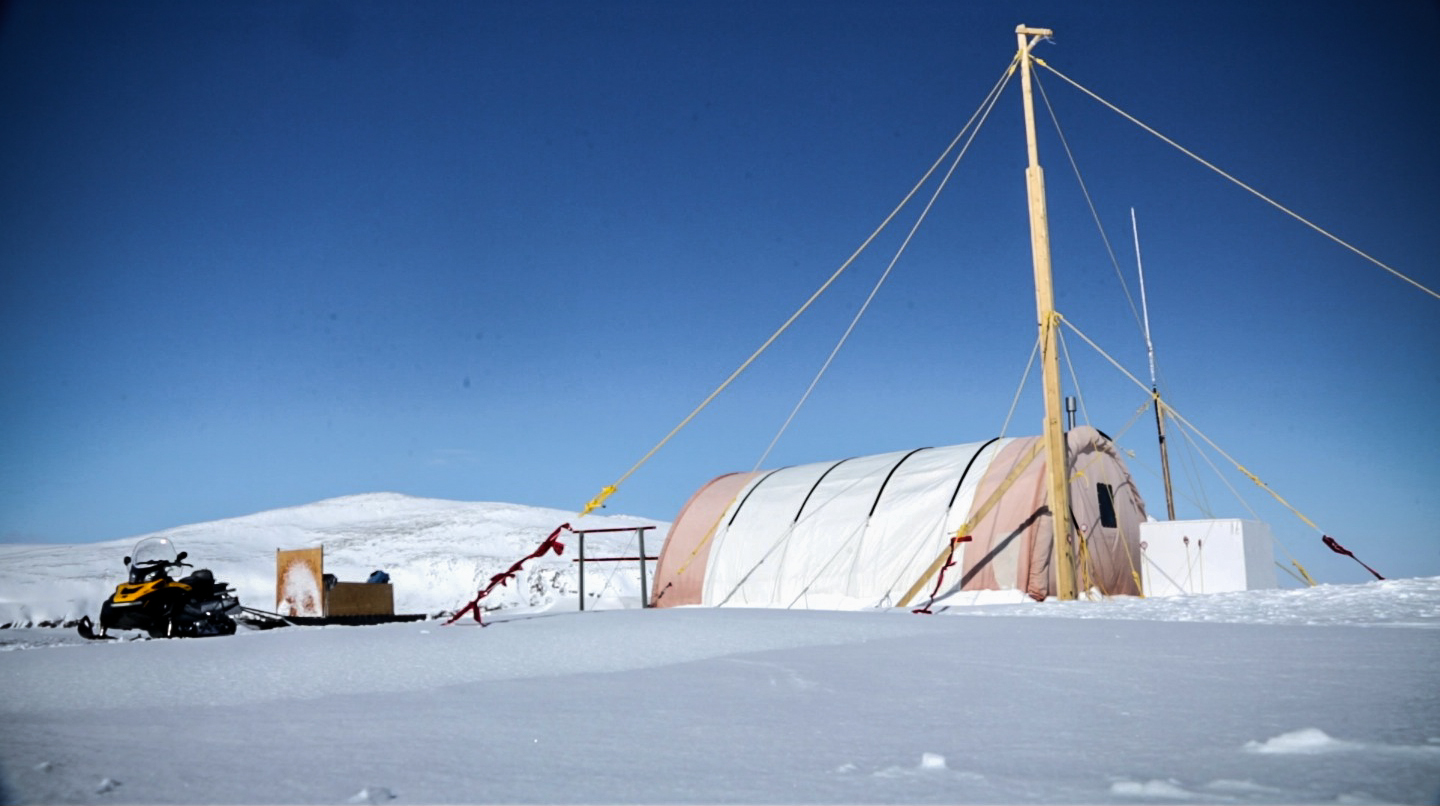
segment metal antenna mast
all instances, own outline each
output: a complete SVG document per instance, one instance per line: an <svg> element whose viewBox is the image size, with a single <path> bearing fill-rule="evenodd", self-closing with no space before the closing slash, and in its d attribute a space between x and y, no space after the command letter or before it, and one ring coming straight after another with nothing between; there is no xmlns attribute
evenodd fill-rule
<svg viewBox="0 0 1440 806"><path fill-rule="evenodd" d="M1131 211L1132 227L1140 286L1144 332L1149 360L1150 377L1152 384L1152 401L1155 406L1155 413L1168 520L1175 521L1175 514L1165 429L1163 408L1158 390L1155 356L1149 325L1148 310L1135 211L1132 206Z"/></svg>

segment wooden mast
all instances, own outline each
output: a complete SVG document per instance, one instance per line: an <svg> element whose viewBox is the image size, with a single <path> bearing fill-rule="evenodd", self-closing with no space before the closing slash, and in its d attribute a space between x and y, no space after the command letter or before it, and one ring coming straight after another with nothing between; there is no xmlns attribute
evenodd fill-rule
<svg viewBox="0 0 1440 806"><path fill-rule="evenodd" d="M1052 558L1056 583L1055 596L1061 600L1076 599L1075 561L1070 538L1070 514L1067 452L1063 422L1063 408L1057 347L1059 315L1055 312L1043 171L1039 164L1031 80L1032 68L1030 50L1034 43L1052 34L1048 29L1030 28L1022 24L1016 28L1020 59L1028 158L1026 174L1045 405L1043 437L1048 470L1048 497L1054 540Z"/></svg>

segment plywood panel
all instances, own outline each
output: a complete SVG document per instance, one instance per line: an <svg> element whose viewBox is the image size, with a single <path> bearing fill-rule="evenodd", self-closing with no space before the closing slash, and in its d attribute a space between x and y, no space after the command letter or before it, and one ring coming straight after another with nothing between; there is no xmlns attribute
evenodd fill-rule
<svg viewBox="0 0 1440 806"><path fill-rule="evenodd" d="M309 549L287 550L276 550L276 612L285 616L319 617L324 615L323 575L323 546Z"/></svg>
<svg viewBox="0 0 1440 806"><path fill-rule="evenodd" d="M390 583L338 582L326 593L326 617L345 616L392 615L394 611L393 602L393 587Z"/></svg>

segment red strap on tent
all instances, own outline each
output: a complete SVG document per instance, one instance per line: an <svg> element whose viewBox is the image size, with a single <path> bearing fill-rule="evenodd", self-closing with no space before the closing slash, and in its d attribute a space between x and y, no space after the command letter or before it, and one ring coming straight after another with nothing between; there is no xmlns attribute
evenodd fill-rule
<svg viewBox="0 0 1440 806"><path fill-rule="evenodd" d="M953 537L950 542L946 562L941 567L937 576L936 583L927 603L924 607L911 611L916 614L933 614L930 608L942 587L946 569L956 565L953 559L956 544L973 540L971 535Z"/></svg>
<svg viewBox="0 0 1440 806"><path fill-rule="evenodd" d="M1341 545L1333 538L1327 535L1322 535L1322 540L1332 551L1352 558L1379 580L1384 580L1385 578L1358 558L1352 552Z"/></svg>
<svg viewBox="0 0 1440 806"><path fill-rule="evenodd" d="M445 626L453 623L467 613L472 613L475 621L485 627L480 608L478 603L496 588L503 586L512 579L527 561L538 558L552 550L558 555L563 554L564 546L558 539L561 533L571 529L570 524L565 523L555 529L532 553L517 561L505 572L492 576L487 587L479 591L474 599L445 622Z"/></svg>

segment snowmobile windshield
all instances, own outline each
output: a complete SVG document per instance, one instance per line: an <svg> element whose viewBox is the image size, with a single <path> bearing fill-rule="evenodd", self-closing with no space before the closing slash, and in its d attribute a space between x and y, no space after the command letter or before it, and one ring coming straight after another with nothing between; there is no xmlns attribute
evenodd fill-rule
<svg viewBox="0 0 1440 806"><path fill-rule="evenodd" d="M177 560L178 554L172 542L165 538L147 538L138 542L132 553L131 558L132 565L138 566L156 563L174 564Z"/></svg>

